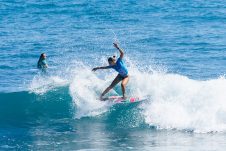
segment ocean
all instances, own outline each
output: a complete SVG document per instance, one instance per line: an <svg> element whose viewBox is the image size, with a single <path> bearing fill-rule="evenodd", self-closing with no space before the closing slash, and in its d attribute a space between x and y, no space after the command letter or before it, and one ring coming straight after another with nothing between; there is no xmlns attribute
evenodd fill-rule
<svg viewBox="0 0 226 151"><path fill-rule="evenodd" d="M144 0L140 1L130 0L121 1L117 0L50 0L0 0L0 150L109 150L114 151L118 150L187 151L224 151L226 147L226 42L226 0L161 0ZM114 70L100 70L92 72L93 67L108 65L107 58L115 55L119 58L119 53L113 46L113 42L117 42L126 54L124 60L128 67L130 78L126 91L128 96L147 97L147 101L131 104L118 104L114 105L99 100L100 93L110 84L117 74ZM41 53L46 53L49 67L46 73L40 72L37 68L37 62ZM122 95L120 83L106 95Z"/></svg>

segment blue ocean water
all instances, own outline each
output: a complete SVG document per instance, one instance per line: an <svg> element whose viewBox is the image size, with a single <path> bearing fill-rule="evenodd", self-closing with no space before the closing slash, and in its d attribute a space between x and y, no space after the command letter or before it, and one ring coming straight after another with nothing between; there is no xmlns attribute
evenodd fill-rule
<svg viewBox="0 0 226 151"><path fill-rule="evenodd" d="M113 0L82 0L78 1L72 0L57 0L53 1L35 0L0 0L0 150L167 150L171 151L178 150L182 151L193 150L225 150L226 144L226 80L224 75L226 70L226 2L222 0L183 0L179 1L171 0L145 0L141 1L129 0L125 1ZM126 93L130 96L148 97L148 101L137 104L121 105L111 105L105 102L101 102L97 99L102 91L109 85L116 75L115 71L109 70L91 72L92 67L107 65L107 57L119 54L111 43L118 42L125 52L125 60L129 68L130 78ZM36 68L39 55L44 52L47 54L47 59L49 66L47 74L40 73ZM120 84L108 94L121 95Z"/></svg>

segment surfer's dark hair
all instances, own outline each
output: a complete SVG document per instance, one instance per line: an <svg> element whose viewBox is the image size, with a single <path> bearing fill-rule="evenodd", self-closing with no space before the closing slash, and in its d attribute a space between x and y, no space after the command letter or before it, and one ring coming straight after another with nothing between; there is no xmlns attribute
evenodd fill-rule
<svg viewBox="0 0 226 151"><path fill-rule="evenodd" d="M113 58L111 57L109 57L108 60L108 62L113 62Z"/></svg>
<svg viewBox="0 0 226 151"><path fill-rule="evenodd" d="M42 53L39 58L40 61L44 56L45 53Z"/></svg>
<svg viewBox="0 0 226 151"><path fill-rule="evenodd" d="M41 68L40 63L43 59L45 53L42 53L39 58L37 65L38 68Z"/></svg>
<svg viewBox="0 0 226 151"><path fill-rule="evenodd" d="M114 57L109 57L108 60L108 62L113 62L114 61L116 56L112 56Z"/></svg>

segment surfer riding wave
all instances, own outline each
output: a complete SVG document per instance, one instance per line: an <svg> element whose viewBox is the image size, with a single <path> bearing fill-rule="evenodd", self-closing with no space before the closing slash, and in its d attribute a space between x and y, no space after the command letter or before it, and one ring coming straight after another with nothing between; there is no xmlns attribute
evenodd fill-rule
<svg viewBox="0 0 226 151"><path fill-rule="evenodd" d="M103 96L107 93L113 88L121 81L121 86L123 97L123 99L126 99L126 95L125 94L126 90L126 86L129 80L129 77L128 70L123 60L124 55L124 51L119 47L117 43L113 43L115 48L120 51L120 57L116 60L115 56L111 57L108 58L108 61L109 65L107 66L93 68L92 71L95 71L101 69L111 69L111 68L115 69L118 73L118 74L109 87L106 88L103 92L100 97L101 100L103 100Z"/></svg>

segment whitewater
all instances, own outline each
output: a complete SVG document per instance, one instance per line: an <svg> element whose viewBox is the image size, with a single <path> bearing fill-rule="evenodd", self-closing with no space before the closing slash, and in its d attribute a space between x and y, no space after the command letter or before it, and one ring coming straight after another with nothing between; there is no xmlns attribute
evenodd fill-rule
<svg viewBox="0 0 226 151"><path fill-rule="evenodd" d="M191 131L199 133L218 132L225 132L226 125L226 102L225 104L226 96L224 93L226 89L226 81L224 75L216 79L212 79L203 81L190 79L185 76L177 74L169 73L163 70L156 71L149 67L149 71L139 71L133 63L127 62L130 67L129 69L131 77L127 90L128 96L148 97L148 102L140 103L137 107L140 111L138 118L142 117L145 120L138 124L145 124L149 126L153 126L159 129L167 129L169 130L174 129L186 131ZM73 105L77 108L73 118L94 117L99 116L109 111L112 104L107 103L99 100L99 96L104 89L111 83L116 73L104 74L105 70L100 73L94 73L89 66L82 65L79 63L80 67L76 69L72 69L67 75L71 75L68 78L55 76L43 77L41 76L35 77L29 86L30 92L39 95L43 95L48 92L60 87L68 87L69 91L68 95L72 98ZM119 84L107 95L121 95L121 89Z"/></svg>

